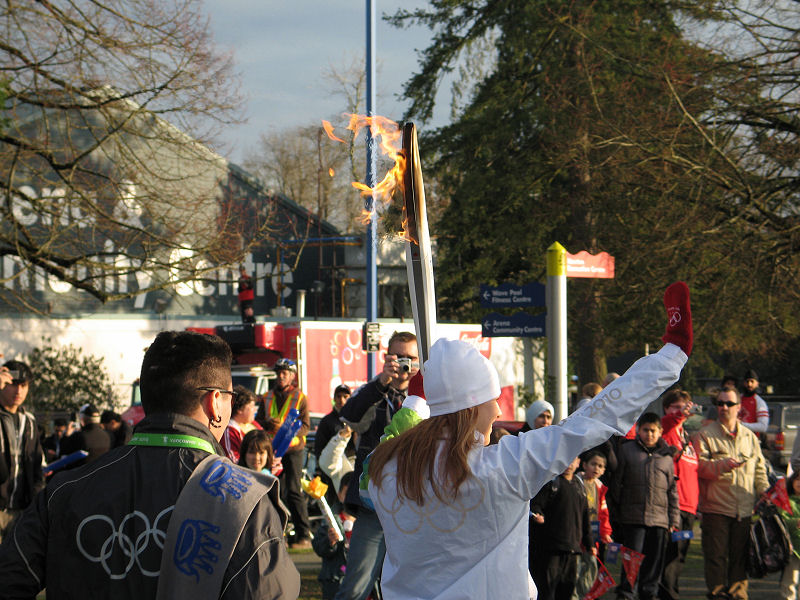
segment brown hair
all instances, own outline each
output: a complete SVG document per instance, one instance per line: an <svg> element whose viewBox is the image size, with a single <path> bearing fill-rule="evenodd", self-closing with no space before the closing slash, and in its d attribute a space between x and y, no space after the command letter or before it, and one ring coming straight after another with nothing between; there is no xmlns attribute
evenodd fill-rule
<svg viewBox="0 0 800 600"><path fill-rule="evenodd" d="M242 385L235 385L233 391L237 393L237 397L232 403L232 408L231 412L233 417L240 412L248 403L252 402L257 403L257 396L252 390Z"/></svg>
<svg viewBox="0 0 800 600"><path fill-rule="evenodd" d="M593 398L603 390L602 386L595 382L590 382L585 384L582 388L582 395L589 398Z"/></svg>
<svg viewBox="0 0 800 600"><path fill-rule="evenodd" d="M671 405L679 401L690 402L692 399L689 393L679 388L671 389L663 396L662 403L662 408L666 413L666 409Z"/></svg>
<svg viewBox="0 0 800 600"><path fill-rule="evenodd" d="M405 331L395 331L391 336L387 344L387 352L394 342L399 342L403 343L416 342L417 338L414 333Z"/></svg>
<svg viewBox="0 0 800 600"><path fill-rule="evenodd" d="M397 437L381 443L372 454L369 467L369 476L374 485L380 488L384 477L384 469L391 458L396 458L397 470L397 495L405 497L419 505L424 505L424 485L428 481L436 497L444 503L448 503L456 496L461 485L472 474L467 461L468 452L477 444L475 433L478 414L477 408L473 407L448 414L429 418Z"/></svg>
<svg viewBox="0 0 800 600"><path fill-rule="evenodd" d="M738 404L741 400L739 392L735 387L729 386L724 386L716 395L714 399L715 403L721 393L726 392L733 392L735 395Z"/></svg>
<svg viewBox="0 0 800 600"><path fill-rule="evenodd" d="M271 470L272 464L274 457L274 453L272 445L272 437L264 430L255 429L248 432L243 438L240 447L240 455L238 465L248 467L246 460L246 454L249 452L258 452L267 451L267 457L266 468Z"/></svg>

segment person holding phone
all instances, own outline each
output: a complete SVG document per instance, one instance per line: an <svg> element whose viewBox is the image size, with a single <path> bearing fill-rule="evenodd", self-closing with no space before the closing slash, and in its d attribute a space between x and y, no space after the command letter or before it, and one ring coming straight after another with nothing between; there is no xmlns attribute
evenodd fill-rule
<svg viewBox="0 0 800 600"><path fill-rule="evenodd" d="M702 515L702 543L705 577L709 598L721 600L731 598L742 600L748 599L748 583L746 569L746 559L752 512L757 498L769 488L765 463L757 436L739 422L740 396L735 387L724 387L718 394L714 403L717 409L717 420L700 429L694 442L698 460L698 474L700 490L698 510Z"/></svg>

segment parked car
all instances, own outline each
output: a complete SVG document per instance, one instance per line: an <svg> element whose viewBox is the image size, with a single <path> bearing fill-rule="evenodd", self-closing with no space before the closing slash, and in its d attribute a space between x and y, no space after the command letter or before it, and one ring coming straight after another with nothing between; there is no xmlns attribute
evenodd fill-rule
<svg viewBox="0 0 800 600"><path fill-rule="evenodd" d="M776 470L781 471L785 470L790 461L792 448L800 425L800 398L784 396L773 396L765 398L770 414L770 424L766 433L762 438L762 449L765 456Z"/></svg>

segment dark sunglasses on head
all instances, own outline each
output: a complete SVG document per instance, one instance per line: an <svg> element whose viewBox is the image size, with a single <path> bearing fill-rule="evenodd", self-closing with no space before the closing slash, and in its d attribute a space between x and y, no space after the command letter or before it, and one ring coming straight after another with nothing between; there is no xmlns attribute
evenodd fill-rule
<svg viewBox="0 0 800 600"><path fill-rule="evenodd" d="M221 388L213 387L198 387L197 390L210 392L217 391L221 393L231 395L232 402L236 402L239 396L239 392L231 391Z"/></svg>
<svg viewBox="0 0 800 600"><path fill-rule="evenodd" d="M736 402L724 401L716 401L714 404L719 407L724 406L729 408L738 405L738 403Z"/></svg>

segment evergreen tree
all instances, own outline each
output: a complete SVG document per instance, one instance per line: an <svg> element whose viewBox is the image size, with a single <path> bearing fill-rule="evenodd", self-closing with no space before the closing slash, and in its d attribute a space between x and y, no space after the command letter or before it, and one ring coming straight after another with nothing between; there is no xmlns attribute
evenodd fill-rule
<svg viewBox="0 0 800 600"><path fill-rule="evenodd" d="M437 83L478 40L494 39L494 67L478 78L471 95L453 123L424 138L421 146L430 158L429 165L450 197L450 206L435 226L440 252L437 284L443 317L480 319L477 285L544 280L546 247L558 240L570 251L609 251L616 259L616 279L569 281L570 348L581 382L599 380L605 373L605 354L636 348L657 340L656 332L641 323L657 323L661 317L660 291L676 278L690 282L697 319L697 355L732 343L729 328L749 308L756 314L766 298L760 293L745 294L741 272L751 273L752 283L768 282L774 268L764 263L767 255L742 242L744 237L761 250L763 242L746 222L737 218L729 181L761 177L733 161L728 149L741 133L712 120L720 106L716 89L733 73L726 58L689 40L677 22L708 22L721 18L710 2L561 1L436 1L430 10L397 13L392 19L397 26L416 19L436 31L431 46L423 52L420 72L409 81L404 92L412 102L410 118L430 117ZM756 343L755 336L749 333L738 344Z"/></svg>

